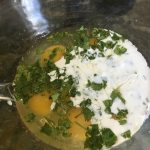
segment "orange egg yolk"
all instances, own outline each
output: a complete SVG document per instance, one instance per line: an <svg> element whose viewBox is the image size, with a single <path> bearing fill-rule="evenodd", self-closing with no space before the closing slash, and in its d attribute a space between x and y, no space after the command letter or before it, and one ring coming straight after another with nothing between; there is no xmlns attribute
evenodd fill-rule
<svg viewBox="0 0 150 150"><path fill-rule="evenodd" d="M44 50L44 51L41 55L40 60L40 64L43 66L47 60L50 60L51 62L55 62L61 59L65 52L65 47L62 45L55 45L51 46Z"/></svg>
<svg viewBox="0 0 150 150"><path fill-rule="evenodd" d="M81 113L81 109L79 108L73 108L69 113L69 118L72 123L70 130L69 128L71 135L72 133L72 137L77 138L80 140L84 141L86 137L85 135L86 131L86 128L91 124L90 121L85 121L84 115Z"/></svg>
<svg viewBox="0 0 150 150"><path fill-rule="evenodd" d="M50 94L47 92L42 92L44 93L40 93L33 96L29 99L28 104L28 105L32 112L40 116L44 116L50 113L50 107L52 102L49 99Z"/></svg>

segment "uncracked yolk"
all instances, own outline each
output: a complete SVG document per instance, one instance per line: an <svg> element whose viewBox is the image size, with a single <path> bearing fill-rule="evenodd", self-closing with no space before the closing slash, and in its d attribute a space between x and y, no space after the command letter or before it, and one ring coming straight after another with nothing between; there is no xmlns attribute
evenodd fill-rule
<svg viewBox="0 0 150 150"><path fill-rule="evenodd" d="M33 96L29 99L28 104L28 105L32 112L38 115L43 116L44 116L50 113L50 107L52 102L49 99L50 94L47 92L42 92L44 93L40 93Z"/></svg>
<svg viewBox="0 0 150 150"><path fill-rule="evenodd" d="M72 137L77 138L80 140L84 141L86 137L85 135L86 131L86 128L91 124L90 121L85 121L84 115L81 113L81 109L79 108L73 108L69 113L69 118L72 123L70 130L69 128L71 135L72 133Z"/></svg>
<svg viewBox="0 0 150 150"><path fill-rule="evenodd" d="M43 66L47 60L50 60L51 62L55 62L61 59L65 52L65 47L62 45L55 45L51 46L44 50L44 51L41 55L40 60L40 64Z"/></svg>

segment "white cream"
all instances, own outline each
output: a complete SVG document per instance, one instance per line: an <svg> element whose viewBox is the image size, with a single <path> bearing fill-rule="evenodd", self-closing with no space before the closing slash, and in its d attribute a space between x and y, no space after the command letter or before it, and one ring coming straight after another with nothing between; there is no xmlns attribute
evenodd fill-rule
<svg viewBox="0 0 150 150"><path fill-rule="evenodd" d="M93 60L83 59L80 55L76 55L75 58L71 60L69 64L65 64L65 59L63 58L57 62L56 61L56 65L59 69L66 67L66 75L71 75L78 80L79 84L77 84L78 91L81 91L81 96L75 96L72 100L75 106L79 107L79 105L84 99L91 98L92 102L90 109L94 111L95 115L92 119L92 123L99 124L100 127L104 127L111 128L113 132L117 135L118 139L116 146L126 140L121 135L124 131L131 130L132 135L139 130L143 123L147 118L149 114L150 102L150 91L149 93L150 85L150 71L144 58L137 50L137 49L130 41L126 40L122 43L120 39L119 43L127 49L126 53L119 56L115 54L112 49L107 49L104 56L113 55L109 58L105 57L99 57L99 50L88 49L89 54L96 53L96 58ZM121 103L121 101L116 99L111 108L112 112L117 113L117 108L123 109L127 109L129 113L128 112L127 119L127 124L121 125L115 120L110 117L112 116L104 112L105 107L103 101L110 98L110 95L113 89L118 88L116 87L120 87L120 91L122 95L126 100L126 104ZM90 88L86 87L88 80L98 83L102 83L102 79L107 81L107 87L99 91L95 91ZM78 48L80 52L84 49ZM94 76L95 73L98 76ZM74 51L71 52L74 53Z"/></svg>

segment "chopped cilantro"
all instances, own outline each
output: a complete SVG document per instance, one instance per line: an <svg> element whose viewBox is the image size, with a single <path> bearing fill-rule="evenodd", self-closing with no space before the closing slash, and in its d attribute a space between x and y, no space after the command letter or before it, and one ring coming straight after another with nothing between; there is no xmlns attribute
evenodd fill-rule
<svg viewBox="0 0 150 150"><path fill-rule="evenodd" d="M115 32L112 37L112 39L116 41L120 40L120 38L122 37L118 36Z"/></svg>
<svg viewBox="0 0 150 150"><path fill-rule="evenodd" d="M66 61L65 63L67 64L71 63L70 62L74 57L70 52L66 52L64 56L64 57Z"/></svg>
<svg viewBox="0 0 150 150"><path fill-rule="evenodd" d="M117 114L113 114L112 112L112 118L119 121L120 125L123 125L127 122L126 117L127 119L128 110L126 109L118 109L118 113Z"/></svg>
<svg viewBox="0 0 150 150"><path fill-rule="evenodd" d="M118 109L117 117L119 120L123 119L127 117L128 111L127 109Z"/></svg>
<svg viewBox="0 0 150 150"><path fill-rule="evenodd" d="M107 41L105 44L106 48L110 48L110 49L114 47L114 46L117 44L111 41Z"/></svg>
<svg viewBox="0 0 150 150"><path fill-rule="evenodd" d="M111 129L107 128L104 128L100 131L102 132L101 135L102 133L102 138L103 142L106 147L110 147L115 144L117 140L117 136L115 135Z"/></svg>
<svg viewBox="0 0 150 150"><path fill-rule="evenodd" d="M74 97L78 94L80 93L78 92L76 87L74 86L73 86L70 91L70 96L73 97Z"/></svg>
<svg viewBox="0 0 150 150"><path fill-rule="evenodd" d="M114 53L118 55L120 55L124 54L127 50L126 48L119 45L117 45L114 50Z"/></svg>
<svg viewBox="0 0 150 150"><path fill-rule="evenodd" d="M125 100L122 96L118 88L116 89L114 89L111 94L110 97L111 97L113 101L117 98L119 98L125 105Z"/></svg>
<svg viewBox="0 0 150 150"><path fill-rule="evenodd" d="M90 99L86 99L88 100L85 100L80 103L80 107L82 108L82 112L84 116L85 120L87 120L87 121L91 119L94 115L94 112L92 111L88 108L91 104L91 100Z"/></svg>
<svg viewBox="0 0 150 150"><path fill-rule="evenodd" d="M103 29L98 28L100 29L96 28L94 28L92 34L93 32L93 36L99 38L101 40L107 38L110 34L111 33L107 30Z"/></svg>
<svg viewBox="0 0 150 150"><path fill-rule="evenodd" d="M105 106L105 112L109 114L111 114L111 107L113 103L113 101L108 99L108 100L103 101L103 102Z"/></svg>
<svg viewBox="0 0 150 150"><path fill-rule="evenodd" d="M51 96L51 97L54 102L57 101L60 94L58 93L56 93Z"/></svg>
<svg viewBox="0 0 150 150"><path fill-rule="evenodd" d="M29 113L27 116L27 122L33 122L35 120L36 116L34 113Z"/></svg>
<svg viewBox="0 0 150 150"><path fill-rule="evenodd" d="M100 91L101 89L105 89L107 85L107 81L103 80L102 83L98 83L92 82L89 80L88 81L87 87L91 87L92 89L96 91Z"/></svg>
<svg viewBox="0 0 150 150"><path fill-rule="evenodd" d="M69 130L68 130L71 126L71 121L67 118L61 118L63 119L59 119L58 122L58 126L56 128L58 132L58 134L60 134L65 137L71 136L70 135Z"/></svg>
<svg viewBox="0 0 150 150"><path fill-rule="evenodd" d="M61 135L65 137L68 136L70 136L69 130L68 130L71 126L71 121L67 118L63 118L59 119L57 124L50 120L47 120L48 122L44 124L45 125L41 127L41 132L42 132L47 135L50 136L52 135L53 136Z"/></svg>
<svg viewBox="0 0 150 150"><path fill-rule="evenodd" d="M92 150L100 150L102 148L103 144L102 136L98 126L97 124L94 124L92 125L87 128L86 135L86 139L84 145L85 148L90 148Z"/></svg>
<svg viewBox="0 0 150 150"><path fill-rule="evenodd" d="M86 139L84 145L85 148L90 148L92 150L101 150L104 145L107 147L110 147L115 144L117 140L117 136L114 134L112 130L108 128L104 128L100 129L99 128L97 124L92 124L94 125L90 125L87 129L86 134Z"/></svg>
<svg viewBox="0 0 150 150"><path fill-rule="evenodd" d="M75 34L75 45L79 47L81 47L85 49L89 48L90 46L89 40L90 38L88 34L88 32L87 28L84 28L83 26L78 30L77 31Z"/></svg>
<svg viewBox="0 0 150 150"><path fill-rule="evenodd" d="M95 59L95 55L93 54L89 56L88 55L88 59L93 60Z"/></svg>
<svg viewBox="0 0 150 150"><path fill-rule="evenodd" d="M55 126L51 126L47 123L45 123L43 127L42 125L41 132L42 132L47 135L50 136L55 128L53 127Z"/></svg>
<svg viewBox="0 0 150 150"><path fill-rule="evenodd" d="M82 108L82 110L84 117L86 121L91 120L91 119L94 115L94 112L90 110L90 109L86 107L87 108Z"/></svg>
<svg viewBox="0 0 150 150"><path fill-rule="evenodd" d="M85 100L80 103L80 107L84 108L90 106L91 104L91 99L86 99L88 100Z"/></svg>
<svg viewBox="0 0 150 150"><path fill-rule="evenodd" d="M24 65L20 72L19 67L18 70L18 74L17 74L14 82L15 84L15 95L16 99L23 99L23 102L26 103L27 103L29 98L33 95L47 90L49 87L48 82L49 84L49 77L46 72L45 68L40 67L39 63L37 61L36 63L28 66L26 68Z"/></svg>
<svg viewBox="0 0 150 150"><path fill-rule="evenodd" d="M127 123L127 120L125 119L121 120L119 120L120 125L123 125Z"/></svg>
<svg viewBox="0 0 150 150"><path fill-rule="evenodd" d="M125 131L127 132L122 133L122 137L127 138L131 138L131 131L129 130Z"/></svg>

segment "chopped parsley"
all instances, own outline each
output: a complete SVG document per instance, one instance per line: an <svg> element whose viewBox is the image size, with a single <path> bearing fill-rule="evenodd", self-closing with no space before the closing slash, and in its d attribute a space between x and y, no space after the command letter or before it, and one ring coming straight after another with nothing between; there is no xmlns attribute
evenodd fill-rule
<svg viewBox="0 0 150 150"><path fill-rule="evenodd" d="M99 129L98 125L96 124L92 124L94 125L90 125L87 129L86 134L86 139L84 145L85 148L90 148L92 150L98 150L102 149L103 146L110 147L115 144L117 140L117 136L113 133L111 129L107 128L105 128Z"/></svg>
<svg viewBox="0 0 150 150"><path fill-rule="evenodd" d="M80 103L80 107L82 108L82 112L84 116L85 120L88 120L86 121L90 120L92 120L90 119L94 116L94 112L92 111L88 108L91 104L91 100L90 99L86 99L88 100L85 100Z"/></svg>
<svg viewBox="0 0 150 150"><path fill-rule="evenodd" d="M55 129L53 125L49 125L48 123L45 123L43 127L42 125L41 132L42 132L47 135L50 136L52 133L52 131L53 133Z"/></svg>
<svg viewBox="0 0 150 150"><path fill-rule="evenodd" d="M116 41L120 40L122 38L120 36L115 33L114 33L112 37L113 40Z"/></svg>
<svg viewBox="0 0 150 150"><path fill-rule="evenodd" d="M60 94L58 93L56 93L51 96L51 97L54 102L58 100Z"/></svg>
<svg viewBox="0 0 150 150"><path fill-rule="evenodd" d="M106 48L112 49L112 47L113 49L116 44L116 41L115 43L111 41L107 41L105 44Z"/></svg>
<svg viewBox="0 0 150 150"><path fill-rule="evenodd" d="M107 84L107 81L103 80L102 83L98 83L92 82L89 80L88 79L87 87L89 87L96 91L99 91L106 88Z"/></svg>
<svg viewBox="0 0 150 150"><path fill-rule="evenodd" d="M124 54L127 50L126 48L119 45L117 45L114 50L114 53L118 55L120 55Z"/></svg>
<svg viewBox="0 0 150 150"><path fill-rule="evenodd" d="M115 144L117 140L117 136L115 135L111 129L107 128L103 128L101 131L102 137L104 144L106 147L110 147Z"/></svg>
<svg viewBox="0 0 150 150"><path fill-rule="evenodd" d="M127 138L131 138L131 131L129 130L125 131L127 132L122 133L122 137Z"/></svg>
<svg viewBox="0 0 150 150"><path fill-rule="evenodd" d="M47 90L49 87L48 82L49 84L49 76L48 76L45 68L42 68L38 62L37 62L32 65L28 66L27 67L23 65L18 68L18 72L15 79L14 84L15 82L15 88L14 86L15 92L15 96L17 100L23 99L23 102L26 103L28 102L29 98L33 95Z"/></svg>
<svg viewBox="0 0 150 150"><path fill-rule="evenodd" d="M57 124L50 120L47 120L49 121L45 123L41 128L41 132L42 132L47 135L49 136L53 135L51 136L55 136L60 135L65 137L70 136L69 130L68 130L71 126L71 121L67 118L61 118L63 119L59 119L57 123Z"/></svg>
<svg viewBox="0 0 150 150"><path fill-rule="evenodd" d="M117 98L118 98L125 104L126 101L125 100L122 96L122 95L118 88L116 89L114 89L111 94L110 97L111 97L113 101Z"/></svg>
<svg viewBox="0 0 150 150"><path fill-rule="evenodd" d="M105 106L105 112L112 115L112 118L118 121L120 125L123 125L127 123L127 118L128 110L126 109L118 109L118 113L116 114L112 113L111 110L112 105L115 99L118 98L125 104L125 100L122 96L119 90L120 89L114 89L111 93L110 97L112 98L110 99L108 99L104 101L103 102Z"/></svg>
<svg viewBox="0 0 150 150"><path fill-rule="evenodd" d="M94 124L92 125L87 128L86 135L86 139L84 145L85 148L90 148L92 150L98 150L99 149L100 150L103 146L103 142L101 133L97 124Z"/></svg>
<svg viewBox="0 0 150 150"><path fill-rule="evenodd" d="M27 122L33 122L35 120L36 116L34 113L29 113L26 118Z"/></svg>
<svg viewBox="0 0 150 150"><path fill-rule="evenodd" d="M104 101L103 102L105 106L105 112L109 114L111 114L111 107L113 103L113 101L109 99Z"/></svg>
<svg viewBox="0 0 150 150"><path fill-rule="evenodd" d="M65 63L67 64L71 63L69 62L76 56L74 56L69 52L71 51L67 51L64 56L64 57L66 61Z"/></svg>
<svg viewBox="0 0 150 150"><path fill-rule="evenodd" d="M120 125L124 125L127 121L126 119L128 114L128 110L126 109L118 109L118 113L117 114L113 114L112 112L112 118L119 121Z"/></svg>

